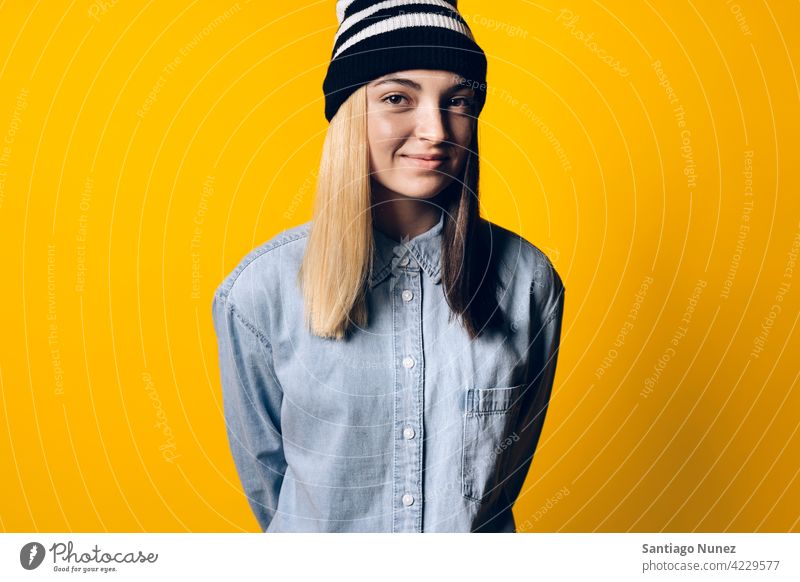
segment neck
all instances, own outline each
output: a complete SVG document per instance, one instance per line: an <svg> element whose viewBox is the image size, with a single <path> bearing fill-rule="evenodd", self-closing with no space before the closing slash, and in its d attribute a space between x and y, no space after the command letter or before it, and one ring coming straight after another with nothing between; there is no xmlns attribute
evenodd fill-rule
<svg viewBox="0 0 800 582"><path fill-rule="evenodd" d="M431 199L422 200L408 197L389 191L378 185L373 184L372 195L373 200L372 215L374 227L390 238L396 241L408 240L431 229L439 220L442 210L438 202L439 195Z"/></svg>

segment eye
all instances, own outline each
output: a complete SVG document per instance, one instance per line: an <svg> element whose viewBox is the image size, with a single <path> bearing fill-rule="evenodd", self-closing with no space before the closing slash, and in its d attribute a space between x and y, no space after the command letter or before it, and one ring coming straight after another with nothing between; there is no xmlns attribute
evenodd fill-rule
<svg viewBox="0 0 800 582"><path fill-rule="evenodd" d="M457 107L471 107L473 103L472 99L465 97L454 97L449 101Z"/></svg>
<svg viewBox="0 0 800 582"><path fill-rule="evenodd" d="M397 101L389 101L395 98L402 99L406 99L406 97L402 95L398 94L392 94L382 99L382 101L391 105L398 105L401 103Z"/></svg>

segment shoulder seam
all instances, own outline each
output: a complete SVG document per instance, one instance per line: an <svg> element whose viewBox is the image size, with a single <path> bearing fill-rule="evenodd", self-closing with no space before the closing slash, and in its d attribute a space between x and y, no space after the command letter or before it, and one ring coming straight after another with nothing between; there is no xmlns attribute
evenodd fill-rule
<svg viewBox="0 0 800 582"><path fill-rule="evenodd" d="M565 294L565 288L562 284L560 291L552 308L551 307L551 312L544 324L545 326L550 324L559 314L559 313L563 313L564 300ZM561 305L561 309L559 309L559 305Z"/></svg>
<svg viewBox="0 0 800 582"><path fill-rule="evenodd" d="M513 231L509 231L511 233L534 251L536 255L550 266L552 267L552 261L543 251L520 234Z"/></svg>
<svg viewBox="0 0 800 582"><path fill-rule="evenodd" d="M223 302L224 308L229 310L241 323L245 327L263 344L265 348L272 349L271 343L265 334L243 316L233 302L226 296L220 296L221 301Z"/></svg>
<svg viewBox="0 0 800 582"><path fill-rule="evenodd" d="M543 274L547 276L544 272L550 273L548 279L555 284L557 279L555 266L549 256L519 233L496 224L492 223L496 227L500 229L508 239L516 244L520 244L520 249L528 248L532 252L531 259L533 271L530 274L530 284L532 289L534 284L540 284L540 278ZM517 277L516 273L504 257L501 261L511 278Z"/></svg>
<svg viewBox="0 0 800 582"><path fill-rule="evenodd" d="M217 293L226 298L230 294L243 271L253 263L257 259L274 250L292 242L299 240L308 236L307 228L300 226L301 230L292 235L280 236L271 243L263 247L255 249L246 255L235 268L226 278L222 285L218 290Z"/></svg>
<svg viewBox="0 0 800 582"><path fill-rule="evenodd" d="M523 242L528 247L534 251L538 258L549 264L552 268L552 261L542 250L523 236L515 231L504 227L496 223L491 223L496 227L507 233L511 236Z"/></svg>

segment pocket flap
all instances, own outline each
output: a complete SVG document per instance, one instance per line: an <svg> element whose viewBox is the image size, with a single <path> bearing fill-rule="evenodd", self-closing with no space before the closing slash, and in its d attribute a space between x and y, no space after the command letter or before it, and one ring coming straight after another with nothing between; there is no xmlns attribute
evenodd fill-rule
<svg viewBox="0 0 800 582"><path fill-rule="evenodd" d="M503 412L508 410L514 406L518 405L525 386L524 384L515 386L479 389L477 388L471 388L467 390L467 404L466 409L468 413L480 414L489 413Z"/></svg>

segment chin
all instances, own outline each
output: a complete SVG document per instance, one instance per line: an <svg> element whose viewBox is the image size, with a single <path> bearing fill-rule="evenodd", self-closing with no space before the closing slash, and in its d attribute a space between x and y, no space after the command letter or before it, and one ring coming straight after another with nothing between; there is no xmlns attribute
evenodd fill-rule
<svg viewBox="0 0 800 582"><path fill-rule="evenodd" d="M432 186L428 185L412 186L408 183L397 185L397 188L392 188L394 191L403 196L411 198L424 199L429 199L434 197L440 193L444 189L446 185L440 185Z"/></svg>
<svg viewBox="0 0 800 582"><path fill-rule="evenodd" d="M454 180L449 176L444 176L439 174L428 176L421 176L415 173L407 173L398 179L391 181L391 184L386 184L386 187L393 191L408 197L419 198L425 199L434 197L447 187Z"/></svg>

